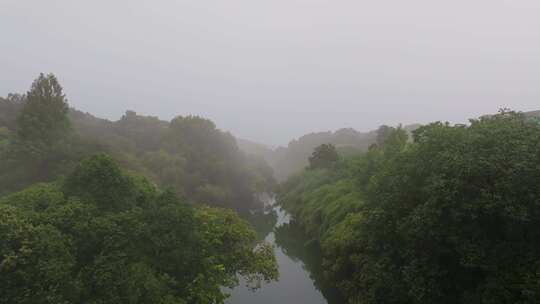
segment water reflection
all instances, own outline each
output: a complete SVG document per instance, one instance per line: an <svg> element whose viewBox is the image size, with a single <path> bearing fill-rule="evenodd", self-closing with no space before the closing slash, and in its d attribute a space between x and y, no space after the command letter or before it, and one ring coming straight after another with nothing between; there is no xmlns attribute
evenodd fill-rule
<svg viewBox="0 0 540 304"><path fill-rule="evenodd" d="M295 222L292 221L275 228L275 242L287 256L296 261L301 261L309 275L315 286L323 295L329 304L339 304L344 303L337 290L328 284L324 279L322 265L322 259L320 247L318 242L311 240Z"/></svg>
<svg viewBox="0 0 540 304"><path fill-rule="evenodd" d="M252 214L247 218L248 221L253 227L257 233L257 239L260 241L264 240L273 230L275 226L276 227L278 219L278 215L276 211L273 206L267 205L263 211L259 211Z"/></svg>
<svg viewBox="0 0 540 304"><path fill-rule="evenodd" d="M290 222L290 216L280 208L274 205L274 200L269 200L269 210L263 214L254 214L249 220L257 230L259 237L270 243L275 245L275 253L279 268L280 276L278 281L263 285L261 289L254 292L245 287L242 281L240 286L229 292L231 296L225 303L232 304L250 304L254 303L261 304L271 303L318 304L341 304L334 292L323 283L322 278L320 251L316 243L308 242L306 237L302 234L300 229Z"/></svg>

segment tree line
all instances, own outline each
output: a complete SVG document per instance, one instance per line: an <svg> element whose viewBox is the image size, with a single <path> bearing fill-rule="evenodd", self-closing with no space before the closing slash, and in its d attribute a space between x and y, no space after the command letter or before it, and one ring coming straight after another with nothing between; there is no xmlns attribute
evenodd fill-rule
<svg viewBox="0 0 540 304"><path fill-rule="evenodd" d="M129 110L120 120L113 122L90 115L68 107L67 100L55 76L42 74L34 82L29 92L23 95L11 94L0 102L0 194L6 194L23 188L37 182L52 181L69 173L81 159L94 153L105 152L114 158L123 168L143 174L162 188L170 187L178 195L186 200L234 209L246 215L250 210L261 206L255 194L270 190L275 186L272 169L261 158L247 155L240 151L233 136L216 128L212 121L196 116L178 116L169 122L153 117L139 115Z"/></svg>
<svg viewBox="0 0 540 304"><path fill-rule="evenodd" d="M283 184L279 192L278 202L294 216L296 222L322 248L324 279L337 287L350 303L402 303L406 304L437 303L540 303L540 186L540 124L536 117L504 110L498 114L473 120L467 126L436 122L416 129L411 140L402 128L385 129L366 153L336 159L331 147L318 148L312 157L312 165Z"/></svg>
<svg viewBox="0 0 540 304"><path fill-rule="evenodd" d="M55 76L41 74L25 95L12 95L0 100L0 252L0 303L178 303L223 303L227 296L223 288L237 286L241 275L253 289L278 277L277 267L272 247L259 241L257 235L250 225L233 210L246 214L257 208L256 193L273 186L272 174L267 165L259 159L250 159L239 151L231 135L218 130L211 121L197 117L178 117L169 122L128 112L118 122L110 122L70 109L62 89Z"/></svg>

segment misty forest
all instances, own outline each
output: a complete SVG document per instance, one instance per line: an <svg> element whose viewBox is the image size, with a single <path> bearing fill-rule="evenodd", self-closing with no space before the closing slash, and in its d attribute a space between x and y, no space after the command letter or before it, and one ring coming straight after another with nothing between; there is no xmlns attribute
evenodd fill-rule
<svg viewBox="0 0 540 304"><path fill-rule="evenodd" d="M128 111L118 122L101 119L69 107L61 85L53 74L40 74L26 94L11 94L0 100L1 145L0 182L0 259L0 303L223 303L240 282L253 290L280 278L273 246L279 246L295 260L301 259L310 278L331 303L533 303L540 301L540 120L539 112L519 113L508 110L471 120L468 126L437 122L422 126L402 127L382 126L366 135L350 130L307 135L275 151L245 140L238 143L231 134L221 131L209 120L195 116L178 116L169 122ZM274 229L274 244L264 237L273 229L279 215L269 202L269 196L276 196L276 203L293 218ZM273 172L283 180L278 185Z"/></svg>
<svg viewBox="0 0 540 304"><path fill-rule="evenodd" d="M0 6L0 26L13 32L2 32L0 98L0 304L531 304L540 303L540 105L538 48L537 29L540 6L530 3L530 11L511 3L498 4L479 21L463 12L460 23L451 18L459 11L451 4L427 4L416 9L398 3L391 21L355 11L361 5L351 3L337 11L335 2L294 0L290 4L216 3L213 9L204 4L168 4L147 9L139 2L128 8L111 3L107 10L93 11L101 5L67 3L65 12L44 4L34 10L9 0ZM384 4L364 4L381 17ZM486 12L477 4L471 4L471 12ZM25 13L29 24L16 20Z"/></svg>

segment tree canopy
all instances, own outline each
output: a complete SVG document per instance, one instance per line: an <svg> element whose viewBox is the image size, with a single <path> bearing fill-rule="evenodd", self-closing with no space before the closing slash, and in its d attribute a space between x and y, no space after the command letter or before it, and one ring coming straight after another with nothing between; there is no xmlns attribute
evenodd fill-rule
<svg viewBox="0 0 540 304"><path fill-rule="evenodd" d="M247 215L251 209L261 208L261 202L257 200L256 193L270 190L275 184L270 167L260 159L249 157L239 150L233 136L218 129L212 121L196 116L178 116L169 122L155 117L139 115L133 111L129 111L117 121L109 121L69 108L62 88L55 76L40 74L26 95L10 94L7 99L0 99L0 159L0 194L5 194L22 189L37 182L50 182L71 172L80 160L95 153L104 152L112 156L122 167L142 174L163 188L171 188L178 195L190 201L215 206L230 208Z"/></svg>
<svg viewBox="0 0 540 304"><path fill-rule="evenodd" d="M1 303L222 303L226 296L222 291L223 286L231 287L238 284L237 274L244 275L255 288L262 281L272 280L278 276L271 246L260 244L254 249L255 233L246 222L231 211L208 208L198 208L182 202L171 192L162 192L142 177L126 174L107 155L97 155L84 160L65 180L50 184L39 184L4 198L0 202L0 296Z"/></svg>
<svg viewBox="0 0 540 304"><path fill-rule="evenodd" d="M170 122L128 111L120 120L113 122L68 108L62 88L54 76L40 74L26 95L11 95L0 100L0 303L209 303L222 303L227 296L223 290L238 285L240 275L254 288L265 282L276 279L278 274L272 246L259 242L257 234L235 210L247 217L257 210L257 193L271 186L273 179L266 164L251 159L239 151L232 136L219 130L211 121L196 116L178 117Z"/></svg>
<svg viewBox="0 0 540 304"><path fill-rule="evenodd" d="M538 205L540 198L540 125L518 113L504 111L500 114L471 121L470 125L450 125L446 123L434 123L420 128L414 132L414 141L408 144L399 128L392 131L381 147L374 147L366 153L338 162L337 166L329 170L308 171L288 181L281 189L279 203L292 213L306 232L320 242L323 252L323 264L328 281L333 282L352 303L536 303L540 301L540 245L540 215Z"/></svg>
<svg viewBox="0 0 540 304"><path fill-rule="evenodd" d="M310 157L309 156L310 169L328 168L332 166L338 160L339 156L335 148L332 144L322 144L314 149L314 151Z"/></svg>
<svg viewBox="0 0 540 304"><path fill-rule="evenodd" d="M17 135L21 140L26 141L38 142L44 145L50 145L63 137L70 128L70 123L67 116L69 108L63 90L56 77L52 74L45 75L41 73L38 78L33 82L31 87L25 97L24 105L21 112L18 117L17 126Z"/></svg>

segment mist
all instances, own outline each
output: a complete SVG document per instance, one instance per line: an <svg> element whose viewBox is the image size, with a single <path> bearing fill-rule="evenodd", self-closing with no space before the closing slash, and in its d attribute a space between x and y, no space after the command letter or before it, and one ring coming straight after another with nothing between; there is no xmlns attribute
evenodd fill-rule
<svg viewBox="0 0 540 304"><path fill-rule="evenodd" d="M325 304L400 304L540 303L540 0L376 1L320 0L138 1L0 0L0 304L100 303Z"/></svg>
<svg viewBox="0 0 540 304"><path fill-rule="evenodd" d="M540 3L534 0L516 1L335 1L310 0L244 1L90 1L86 2L5 0L0 3L1 59L0 95L28 89L28 81L40 72L54 72L64 84L71 106L106 118L117 119L128 109L170 120L175 115L198 114L212 119L221 127L239 136L273 145L287 143L289 139L311 131L351 127L361 130L373 129L381 124L411 123L444 120L459 122L506 107L526 111L539 106L540 54L539 27Z"/></svg>

